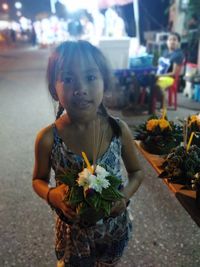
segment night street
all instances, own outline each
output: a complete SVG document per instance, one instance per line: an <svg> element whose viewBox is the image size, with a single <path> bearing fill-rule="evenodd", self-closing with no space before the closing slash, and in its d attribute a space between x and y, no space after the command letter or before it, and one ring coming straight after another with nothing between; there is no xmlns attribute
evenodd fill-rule
<svg viewBox="0 0 200 267"><path fill-rule="evenodd" d="M50 49L44 49L24 47L10 50L1 50L0 55L0 167L0 240L1 247L0 252L0 267L7 267L15 266L20 267L56 267L56 259L54 253L54 216L48 205L33 192L32 185L32 173L34 157L34 141L37 133L40 129L53 122L54 118L53 104L49 95L45 79L47 60ZM145 178L143 184L133 198L130 207L131 214L134 220L133 235L122 261L118 266L124 267L200 267L200 229L162 180L158 179L156 173L143 157L138 156L145 171ZM178 116L182 118L193 111L178 108L178 111L169 111L169 117L174 118ZM147 116L134 116L125 118L130 126L143 121ZM120 112L114 111L114 115L121 116Z"/></svg>

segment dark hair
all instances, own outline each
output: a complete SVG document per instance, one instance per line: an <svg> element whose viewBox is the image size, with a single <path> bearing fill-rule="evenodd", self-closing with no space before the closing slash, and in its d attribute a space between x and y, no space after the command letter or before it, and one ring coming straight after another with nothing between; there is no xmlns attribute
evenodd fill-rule
<svg viewBox="0 0 200 267"><path fill-rule="evenodd" d="M89 57L89 55L92 55L98 67L103 79L104 83L104 90L106 90L112 87L112 74L108 61L99 49L88 42L86 41L78 40L80 41L70 41L64 42L58 46L49 58L49 60L47 70L47 74L48 88L53 98L55 94L55 84L58 78L59 71L61 68L64 60L68 59L69 60L74 57L77 53L82 53L85 57Z"/></svg>
<svg viewBox="0 0 200 267"><path fill-rule="evenodd" d="M65 60L69 61L78 53L80 53L86 57L92 56L98 67L103 79L104 85L104 89L105 91L113 87L113 83L112 72L109 64L107 60L103 54L99 49L88 42L81 40L77 41L67 41L62 43L57 47L49 58L47 70L47 76L48 88L50 93L52 97L56 100L55 94L56 96L55 84L59 77L59 73ZM121 135L121 130L116 120L109 115L103 104L101 104L99 108L101 113L108 118L108 120L113 130L114 135ZM60 104L59 106L56 118L59 118L63 111L63 109Z"/></svg>
<svg viewBox="0 0 200 267"><path fill-rule="evenodd" d="M169 36L173 36L177 37L179 44L181 41L181 37L179 33L175 32L170 32Z"/></svg>

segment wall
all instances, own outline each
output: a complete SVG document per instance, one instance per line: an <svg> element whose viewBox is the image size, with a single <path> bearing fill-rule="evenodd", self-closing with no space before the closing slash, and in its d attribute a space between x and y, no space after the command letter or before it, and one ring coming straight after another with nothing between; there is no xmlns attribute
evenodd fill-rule
<svg viewBox="0 0 200 267"><path fill-rule="evenodd" d="M178 32L178 33L182 35L184 32L184 24L185 16L185 12L180 10L179 5L180 7L180 0L175 0L173 5L170 9L172 14L171 13L171 18L169 19L173 20L173 24L172 31ZM169 16L170 18L170 13Z"/></svg>

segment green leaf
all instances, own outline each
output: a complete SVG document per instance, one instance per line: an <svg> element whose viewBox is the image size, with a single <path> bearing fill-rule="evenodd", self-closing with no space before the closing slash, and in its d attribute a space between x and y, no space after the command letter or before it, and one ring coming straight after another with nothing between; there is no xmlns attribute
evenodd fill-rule
<svg viewBox="0 0 200 267"><path fill-rule="evenodd" d="M77 209L77 212L80 216L80 222L95 223L99 220L106 216L105 211L102 210L102 209L98 211L91 207L85 202L83 203L81 203Z"/></svg>
<svg viewBox="0 0 200 267"><path fill-rule="evenodd" d="M60 182L69 186L70 187L72 187L76 185L76 181L77 177L78 177L77 172L73 171L69 172L68 172L64 174L60 174L57 178Z"/></svg>
<svg viewBox="0 0 200 267"><path fill-rule="evenodd" d="M84 201L84 197L82 187L76 186L75 186L71 188L69 196L69 201L72 205L76 205L83 201Z"/></svg>
<svg viewBox="0 0 200 267"><path fill-rule="evenodd" d="M86 213L87 212L89 207L87 203L85 202L80 203L77 207L77 211L76 209L78 215L80 215L80 216Z"/></svg>
<svg viewBox="0 0 200 267"><path fill-rule="evenodd" d="M109 216L110 214L112 203L109 201L107 201L103 199L101 199L100 202L100 206L103 211L105 215L105 216Z"/></svg>
<svg viewBox="0 0 200 267"><path fill-rule="evenodd" d="M89 194L85 197L85 201L87 202L89 206L93 207L95 209L99 209L100 203L99 203L101 198L100 194L96 192L95 193L91 195Z"/></svg>
<svg viewBox="0 0 200 267"><path fill-rule="evenodd" d="M109 176L106 177L106 178L109 182L112 187L118 188L121 183L121 180L118 178L114 176L109 175Z"/></svg>
<svg viewBox="0 0 200 267"><path fill-rule="evenodd" d="M116 201L122 199L124 197L122 193L117 189L111 186L109 188L105 189L102 190L102 192L101 196L104 200L111 201Z"/></svg>

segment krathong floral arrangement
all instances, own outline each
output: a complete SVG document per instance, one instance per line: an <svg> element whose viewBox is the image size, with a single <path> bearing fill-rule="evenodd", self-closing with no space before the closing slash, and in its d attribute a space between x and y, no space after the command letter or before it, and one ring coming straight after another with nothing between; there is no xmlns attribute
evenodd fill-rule
<svg viewBox="0 0 200 267"><path fill-rule="evenodd" d="M175 182L188 185L191 185L191 181L193 180L194 176L197 172L200 172L200 149L196 145L192 145L188 150L183 146L179 146L173 149L172 150L168 155L161 167L162 167L163 171L159 176L161 178L165 178L169 180L171 182Z"/></svg>
<svg viewBox="0 0 200 267"><path fill-rule="evenodd" d="M122 188L122 181L117 177L110 172L108 172L107 167L97 163L97 159L100 152L101 148L107 129L100 126L100 119L97 119L93 126L93 158L91 164L88 159L86 154L82 151L83 162L82 166L78 168L68 168L60 169L61 173L58 177L59 182L66 184L68 189L66 193L65 197L63 201L71 206L76 212L80 219L79 222L83 227L86 227L94 224L101 219L110 216L111 210L113 203L124 198L124 195L120 191ZM61 211L56 210L61 219L68 223L72 223L65 217Z"/></svg>
<svg viewBox="0 0 200 267"><path fill-rule="evenodd" d="M86 162L87 167L83 168L80 172L73 170L69 169L65 169L61 175L58 178L60 182L65 184L68 186L68 190L65 196L64 201L72 206L80 218L80 224L87 226L95 224L99 220L110 215L112 203L123 198L123 194L119 190L121 186L121 182L120 179L109 173L104 166L96 165L96 167L90 165L85 153L82 153L84 158Z"/></svg>
<svg viewBox="0 0 200 267"><path fill-rule="evenodd" d="M152 116L144 123L135 128L135 139L141 141L141 145L142 145L144 149L151 153L160 155L167 154L169 153L171 149L179 145L183 139L182 126L182 125L175 124L173 121L169 121L165 115L164 113L163 115L160 119L158 116Z"/></svg>

